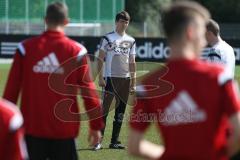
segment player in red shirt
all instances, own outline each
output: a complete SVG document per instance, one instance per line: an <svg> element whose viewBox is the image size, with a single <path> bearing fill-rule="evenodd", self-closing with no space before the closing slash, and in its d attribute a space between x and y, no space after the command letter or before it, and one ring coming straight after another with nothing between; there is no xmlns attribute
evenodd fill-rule
<svg viewBox="0 0 240 160"><path fill-rule="evenodd" d="M227 117L233 129L231 137L231 143L229 143L228 155L233 159L237 157L239 152L240 134L240 104L231 78L220 67L201 62L199 58L202 48L206 45L205 34L205 25L210 16L207 10L196 2L184 1L174 3L166 12L163 21L163 25L171 48L169 61L165 67L154 72L144 79L138 90L137 104L134 108L131 116L129 142L128 148L130 153L134 155L150 159L173 160L220 160L228 157L220 157L217 145L221 139L217 136L221 130L222 120ZM158 128L161 130L164 146L159 146L143 139L143 135L149 125L153 121L157 123ZM222 137L223 142L227 137Z"/></svg>
<svg viewBox="0 0 240 160"><path fill-rule="evenodd" d="M89 134L92 144L96 144L100 139L101 135L100 131L104 125L101 115L100 101L96 92L95 86L90 76L89 71L88 59L86 55L87 51L84 46L68 38L64 34L64 26L68 23L67 10L67 5L57 2L48 5L45 20L48 30L41 35L24 41L20 43L15 55L13 64L9 76L3 97L16 104L20 92L21 90L21 109L24 119L24 126L26 130L26 141L30 159L44 159L73 160L77 159L76 149L74 139L78 136L80 117L77 100L78 89L80 88L81 92L90 121L90 130Z"/></svg>
<svg viewBox="0 0 240 160"><path fill-rule="evenodd" d="M20 112L14 104L5 100L1 99L0 102L0 159L3 160L23 160L27 159L27 152L25 147L24 136L22 127L23 123L23 119Z"/></svg>

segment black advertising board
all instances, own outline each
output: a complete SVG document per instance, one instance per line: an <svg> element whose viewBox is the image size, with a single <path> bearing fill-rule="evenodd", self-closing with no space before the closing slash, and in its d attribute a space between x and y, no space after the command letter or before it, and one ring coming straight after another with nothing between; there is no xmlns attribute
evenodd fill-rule
<svg viewBox="0 0 240 160"><path fill-rule="evenodd" d="M170 48L167 44L166 39L156 38L136 38L136 46L137 44L136 51L136 57L137 61L147 61L164 62L169 56L169 52ZM15 52L15 50L19 42L23 41L23 40L31 37L34 35L25 36L27 35L8 35L0 34L0 58L11 58ZM98 49L101 37L77 37L71 36L70 38L75 40L84 45L88 50L89 54L95 54ZM235 52L236 58L236 63L240 65L240 40L224 40L228 43L233 47Z"/></svg>

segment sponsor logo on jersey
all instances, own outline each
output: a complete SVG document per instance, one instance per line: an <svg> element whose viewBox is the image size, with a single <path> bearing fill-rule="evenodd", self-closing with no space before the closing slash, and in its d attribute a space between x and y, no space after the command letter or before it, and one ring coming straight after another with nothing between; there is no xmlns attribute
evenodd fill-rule
<svg viewBox="0 0 240 160"><path fill-rule="evenodd" d="M176 125L193 123L197 123L205 121L207 116L204 110L200 109L198 106L189 94L185 91L180 91L176 98L172 100L172 101L169 105L164 111L165 121L162 123L165 125Z"/></svg>
<svg viewBox="0 0 240 160"><path fill-rule="evenodd" d="M38 61L36 65L33 66L33 71L36 73L51 73L55 72L53 73L63 74L64 71L63 68L61 68L58 60L55 54L55 53L51 52L53 53L51 53L47 56L43 57L42 60Z"/></svg>
<svg viewBox="0 0 240 160"><path fill-rule="evenodd" d="M105 47L106 50L111 52L112 51L116 53L117 54L128 54L132 45L132 42L128 41L123 41L119 43L118 44L115 40L114 42L109 42Z"/></svg>

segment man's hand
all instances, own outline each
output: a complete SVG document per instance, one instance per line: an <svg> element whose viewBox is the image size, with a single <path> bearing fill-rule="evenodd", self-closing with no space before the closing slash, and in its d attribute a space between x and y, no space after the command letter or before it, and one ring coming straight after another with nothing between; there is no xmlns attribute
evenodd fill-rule
<svg viewBox="0 0 240 160"><path fill-rule="evenodd" d="M98 83L100 87L105 87L106 86L106 82L103 77L101 78L99 78L99 82Z"/></svg>
<svg viewBox="0 0 240 160"><path fill-rule="evenodd" d="M105 55L105 51L104 51L100 49L99 52L99 54L97 62L97 68L99 75L99 82L98 83L100 87L105 87L106 85L106 83L103 77L103 66Z"/></svg>
<svg viewBox="0 0 240 160"><path fill-rule="evenodd" d="M136 91L136 83L134 79L132 79L130 83L130 87L129 90L130 94L134 94Z"/></svg>
<svg viewBox="0 0 240 160"><path fill-rule="evenodd" d="M94 146L95 145L101 141L101 136L102 138L101 133L99 130L94 130L90 129L89 132L88 141L90 145L90 146Z"/></svg>
<svg viewBox="0 0 240 160"><path fill-rule="evenodd" d="M153 143L148 141L143 138L144 137L144 133L133 129L130 129L129 133L128 144L128 152L132 155L136 156L149 160L155 160L160 159L160 158L163 154L165 150L164 146L156 144Z"/></svg>
<svg viewBox="0 0 240 160"><path fill-rule="evenodd" d="M131 95L135 93L136 91L136 87L134 86L130 86L130 91L129 91Z"/></svg>

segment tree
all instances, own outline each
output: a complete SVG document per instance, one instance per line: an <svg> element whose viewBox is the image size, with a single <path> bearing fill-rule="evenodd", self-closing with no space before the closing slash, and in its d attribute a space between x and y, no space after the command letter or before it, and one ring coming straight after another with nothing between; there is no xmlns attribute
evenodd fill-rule
<svg viewBox="0 0 240 160"><path fill-rule="evenodd" d="M133 23L131 24L129 28L130 32L133 32L133 34L136 34L136 32L140 31L139 35L137 36L142 36L143 34L143 27L144 21L147 26L148 33L150 33L151 34L147 36L152 36L156 37L157 36L161 36L162 34L160 22L161 18L161 12L163 7L168 5L170 4L172 0L126 0L126 7L125 5L126 11L128 11L131 17Z"/></svg>
<svg viewBox="0 0 240 160"><path fill-rule="evenodd" d="M214 19L218 22L223 23L239 23L240 21L239 16L240 18L240 1L238 0L195 0L197 1L204 5L211 13L213 18Z"/></svg>

